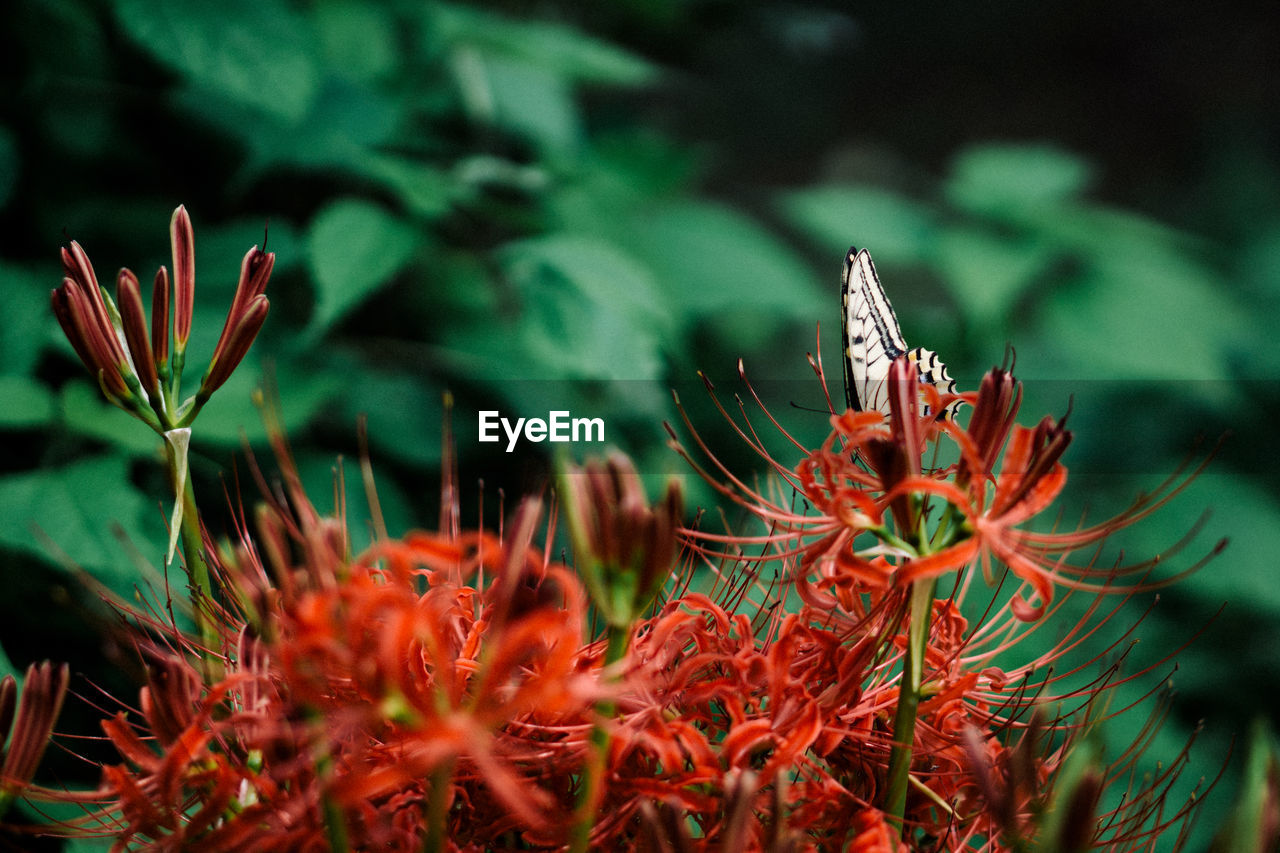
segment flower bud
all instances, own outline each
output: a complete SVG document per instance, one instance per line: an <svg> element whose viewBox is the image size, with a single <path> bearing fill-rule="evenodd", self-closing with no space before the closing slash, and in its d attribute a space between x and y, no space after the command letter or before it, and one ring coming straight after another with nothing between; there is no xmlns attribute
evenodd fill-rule
<svg viewBox="0 0 1280 853"><path fill-rule="evenodd" d="M148 335L147 322L138 280L130 270L121 268L117 280L117 300L121 318L122 328L134 369L145 392L153 396L159 392L159 381Z"/></svg>
<svg viewBox="0 0 1280 853"><path fill-rule="evenodd" d="M627 626L649 606L667 578L677 554L683 514L683 494L677 482L671 481L662 499L652 506L648 503L640 477L628 458L615 452L603 463L589 462L583 467L568 465L561 477L565 511L581 572L597 605L612 625Z"/></svg>
<svg viewBox="0 0 1280 853"><path fill-rule="evenodd" d="M194 298L194 241L192 225L184 206L179 205L172 215L170 227L173 267L174 347L179 352L184 352L189 338L192 321Z"/></svg>
<svg viewBox="0 0 1280 853"><path fill-rule="evenodd" d="M167 269L161 265L156 272L153 283L151 323L152 327L151 337L154 362L159 373L168 374L171 319L170 314L170 288Z"/></svg>

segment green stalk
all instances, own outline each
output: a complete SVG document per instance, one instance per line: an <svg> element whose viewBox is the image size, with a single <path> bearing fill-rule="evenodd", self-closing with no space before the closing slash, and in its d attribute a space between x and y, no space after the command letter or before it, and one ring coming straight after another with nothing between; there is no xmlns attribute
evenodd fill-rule
<svg viewBox="0 0 1280 853"><path fill-rule="evenodd" d="M443 762L433 770L430 779L430 799L428 803L427 822L427 830L422 849L424 853L442 853L446 848L446 825L449 809L449 799L448 794L454 770L454 761L448 760Z"/></svg>
<svg viewBox="0 0 1280 853"><path fill-rule="evenodd" d="M915 728L923 680L924 661L936 578L916 580L911 588L908 639L893 730L894 745L891 750L885 811L889 822L898 826L900 833L903 827Z"/></svg>
<svg viewBox="0 0 1280 853"><path fill-rule="evenodd" d="M350 846L345 824L345 819L341 808L330 792L326 792L322 798L322 810L331 853L349 853Z"/></svg>
<svg viewBox="0 0 1280 853"><path fill-rule="evenodd" d="M219 638L205 611L205 603L213 601L213 593L200 525L200 519L190 478L186 478L182 499L183 507L180 533L185 563L191 590L191 602L195 623L204 648L202 652L202 668L206 685L211 685L221 678L222 668L217 658ZM177 472L171 471L176 481Z"/></svg>
<svg viewBox="0 0 1280 853"><path fill-rule="evenodd" d="M583 772L582 784L570 838L569 853L587 853L590 833L594 826L599 803L603 791L610 737L608 730L601 723L596 723L590 735L587 762ZM626 652L631 632L629 627L610 624L607 629L607 644L604 662L606 667L620 660ZM616 712L616 704L610 700L597 703L595 710L600 719L611 719Z"/></svg>
<svg viewBox="0 0 1280 853"><path fill-rule="evenodd" d="M322 753L315 756L315 774L321 786L321 799L320 806L330 853L349 853L350 845L343 808L331 790L334 772L334 762L331 754ZM320 727L324 725L323 715L315 708L304 708L304 716L311 725Z"/></svg>

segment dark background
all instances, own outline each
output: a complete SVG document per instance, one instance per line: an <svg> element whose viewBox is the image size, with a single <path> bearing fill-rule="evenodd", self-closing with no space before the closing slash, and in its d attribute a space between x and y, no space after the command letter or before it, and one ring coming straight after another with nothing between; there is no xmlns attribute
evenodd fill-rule
<svg viewBox="0 0 1280 853"><path fill-rule="evenodd" d="M125 690L128 662L104 638L110 619L81 571L122 596L159 577L167 509L156 440L146 429L103 405L50 318L47 292L59 282L58 246L79 239L106 281L124 264L146 280L168 257L167 218L183 202L195 221L198 286L193 375L219 332L243 251L264 237L278 256L269 322L248 361L195 424L193 473L215 528L245 472L241 441L263 437L248 394L268 367L301 464L325 507L336 456L345 455L352 527L363 537L367 518L355 469L357 415L367 414L373 465L392 533L431 524L437 512L443 391L452 390L465 511L470 518L546 481L547 446L525 444L513 455L475 440L477 410L536 417L554 408L606 420L608 441L631 452L647 476L684 470L663 442L674 386L717 452L748 470L756 465L704 405L698 369L731 395L739 356L789 430L813 444L826 427L822 396L804 360L820 323L831 392L840 395L836 280L848 245L870 247L910 342L937 349L966 388L1012 344L1027 392L1024 423L1075 404L1066 518L1101 518L1228 434L1214 463L1170 508L1116 540L1135 559L1162 553L1203 520L1201 535L1168 558L1169 574L1196 561L1223 535L1233 540L1226 554L1161 596L1127 665L1139 670L1196 636L1181 658L1172 713L1148 760L1172 759L1199 720L1206 721L1184 780L1216 776L1234 740L1236 756L1201 819L1203 839L1228 810L1250 721L1273 718L1280 679L1280 599L1270 538L1280 530L1274 420L1280 404L1280 353L1274 327L1280 295L1280 17L1273 3L897 4L666 2L438 4L232 0L216 3L66 2L6 3L0 15L0 571L0 645L18 669L41 657L70 660L89 680ZM1105 737L1117 747L1146 719L1141 707ZM1164 665L1134 688L1140 694L1172 671ZM713 500L686 476L695 504Z"/></svg>

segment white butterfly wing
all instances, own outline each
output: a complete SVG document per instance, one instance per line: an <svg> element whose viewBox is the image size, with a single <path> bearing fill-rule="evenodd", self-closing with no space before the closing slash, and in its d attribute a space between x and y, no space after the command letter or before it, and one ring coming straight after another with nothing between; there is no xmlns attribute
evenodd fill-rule
<svg viewBox="0 0 1280 853"><path fill-rule="evenodd" d="M932 351L918 347L908 351L893 308L886 296L868 251L850 249L845 261L842 283L844 365L847 403L854 410L889 412L887 379L890 363L905 354L916 367L921 382L933 384L945 393L955 393L955 384L941 359ZM954 403L943 416L954 414Z"/></svg>
<svg viewBox="0 0 1280 853"><path fill-rule="evenodd" d="M849 407L861 411L888 410L887 374L892 361L907 352L894 311L885 294L868 251L850 249L845 261L843 277L843 333L846 392Z"/></svg>

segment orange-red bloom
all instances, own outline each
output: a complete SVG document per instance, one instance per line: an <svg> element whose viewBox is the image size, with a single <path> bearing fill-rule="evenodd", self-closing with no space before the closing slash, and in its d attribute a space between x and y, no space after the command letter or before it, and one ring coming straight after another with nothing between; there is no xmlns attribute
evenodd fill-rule
<svg viewBox="0 0 1280 853"><path fill-rule="evenodd" d="M106 718L102 729L120 759L102 767L98 789L63 796L91 810L63 831L110 835L121 850L561 850L570 844L610 850L737 851L851 850L860 853L1025 849L1046 833L1062 845L1082 840L1140 851L1193 811L1161 805L1181 759L1121 808L1098 815L1102 786L1134 770L1135 751L1118 767L1089 769L1070 790L1054 788L1067 754L1117 679L1113 668L1081 685L1077 665L1052 668L1081 648L1116 613L1099 604L1117 574L1069 563L1070 555L1152 511L1181 487L1173 480L1117 518L1079 530L1042 532L1033 527L1067 482L1062 459L1071 435L1052 417L1029 429L1015 424L1022 392L1008 371L992 370L976 394L943 395L900 361L888 375L889 413L833 413L829 438L795 465L770 458L750 424L738 431L768 461L783 487L753 487L713 460L709 484L766 523L759 535L682 529L679 491L649 505L631 464L620 457L576 471L562 482L577 569L553 559L555 527L542 528L541 500L525 499L499 534L459 528L456 486L447 463L439 531L385 537L353 556L343 518L324 518L308 501L282 435L270 428L284 482L241 527L234 547L207 546L215 580L199 638L184 634L162 610L128 611L148 674L136 704ZM68 283L55 298L77 350L115 396L163 391L189 337L193 261L190 222L180 210L173 219L174 287L159 273L149 337L136 278L120 274L118 325L78 245L67 251ZM252 249L244 260L239 289L200 394L218 385L260 325L272 257ZM44 672L26 688L41 712L19 717L0 781L24 793L65 680ZM1045 651L1021 660L1013 653L1062 606L1061 589L1098 591L1094 604ZM974 582L1004 571L1022 583L1012 592ZM953 412L960 401L973 407L968 426L927 412ZM954 448L954 465L928 467L940 444ZM1076 822L1069 832L1045 820L1054 808ZM0 683L0 723L13 705L12 690Z"/></svg>

